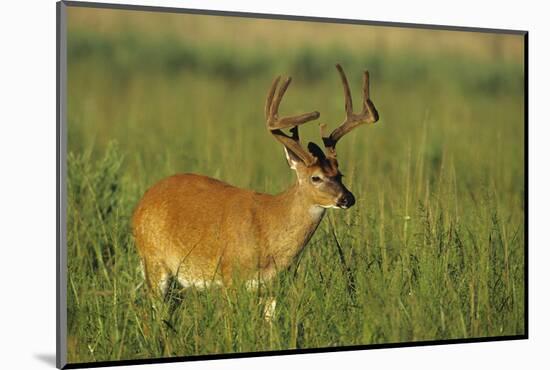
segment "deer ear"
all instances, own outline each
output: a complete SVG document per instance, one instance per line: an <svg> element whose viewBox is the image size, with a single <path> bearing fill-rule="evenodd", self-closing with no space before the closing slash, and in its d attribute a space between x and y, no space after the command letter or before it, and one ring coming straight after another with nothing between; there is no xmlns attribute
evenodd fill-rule
<svg viewBox="0 0 550 370"><path fill-rule="evenodd" d="M304 165L302 160L295 154L285 146L284 148L285 154L288 164L291 169L296 170L298 166L302 166Z"/></svg>
<svg viewBox="0 0 550 370"><path fill-rule="evenodd" d="M308 145L308 149L310 153L320 161L322 161L326 159L326 157L323 151L319 146L312 142L309 142Z"/></svg>

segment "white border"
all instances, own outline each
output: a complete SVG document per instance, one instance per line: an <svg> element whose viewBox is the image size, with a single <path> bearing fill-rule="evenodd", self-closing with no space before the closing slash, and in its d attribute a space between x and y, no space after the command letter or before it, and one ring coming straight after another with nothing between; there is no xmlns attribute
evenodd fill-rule
<svg viewBox="0 0 550 370"><path fill-rule="evenodd" d="M0 316L2 345L2 368L52 368L55 351L55 66L55 0L7 1L3 6L0 34L2 38L2 75L0 90L3 94L0 142L2 180L0 184L0 244L2 251L0 274L2 296ZM530 341L520 341L454 345L242 359L170 364L133 366L128 368L199 369L278 369L288 367L340 368L344 366L382 368L462 369L479 368L517 369L526 365L530 368L545 367L549 360L545 357L550 337L547 264L550 260L550 241L545 230L550 188L546 161L550 126L546 108L548 104L549 29L544 2L471 1L467 0L444 3L440 1L385 1L373 2L342 0L335 2L278 0L273 2L256 2L240 0L212 1L153 0L145 1L112 1L112 3L194 8L386 21L480 27L521 29L530 31L529 65L530 81L530 280Z"/></svg>

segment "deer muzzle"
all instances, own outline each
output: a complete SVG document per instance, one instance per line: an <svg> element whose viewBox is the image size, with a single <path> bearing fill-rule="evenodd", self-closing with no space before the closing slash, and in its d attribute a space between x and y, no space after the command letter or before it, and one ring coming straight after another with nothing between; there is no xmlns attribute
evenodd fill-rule
<svg viewBox="0 0 550 370"><path fill-rule="evenodd" d="M355 203L355 198L353 194L348 191L342 195L338 200L336 205L340 208L346 209L352 207Z"/></svg>

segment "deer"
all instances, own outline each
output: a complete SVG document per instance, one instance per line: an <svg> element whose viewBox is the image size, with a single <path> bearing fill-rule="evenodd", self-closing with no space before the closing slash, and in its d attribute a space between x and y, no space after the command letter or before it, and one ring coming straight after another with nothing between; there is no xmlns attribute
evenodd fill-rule
<svg viewBox="0 0 550 370"><path fill-rule="evenodd" d="M296 182L283 192L273 195L235 187L219 180L193 173L177 174L160 181L147 190L135 209L132 219L132 230L148 288L161 296L165 296L170 279L175 279L184 290L191 287L204 289L214 285L228 287L238 279L244 279L247 287L254 288L269 281L292 264L305 248L318 227L327 209L347 209L355 205L355 197L343 184L336 153L336 145L342 137L360 125L376 123L380 117L370 97L368 70L363 73L363 105L360 113L354 113L349 85L343 68L337 63L337 69L343 86L345 103L345 120L328 135L326 123L320 125L321 138L326 151L310 141L305 149L300 142L298 126L321 117L318 111L284 117L279 116L279 106L291 82L290 76L279 86L281 75L275 78L268 92L265 107L266 126L269 133L282 145L289 167L296 173ZM271 297L264 313L268 321L273 314L275 300Z"/></svg>

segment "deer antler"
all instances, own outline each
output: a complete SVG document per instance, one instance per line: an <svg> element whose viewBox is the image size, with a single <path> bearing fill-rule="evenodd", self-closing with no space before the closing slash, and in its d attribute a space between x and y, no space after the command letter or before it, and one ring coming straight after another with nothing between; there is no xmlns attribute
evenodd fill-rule
<svg viewBox="0 0 550 370"><path fill-rule="evenodd" d="M344 90L345 102L346 118L342 124L334 130L328 137L325 132L326 128L325 124L321 124L321 134L323 142L328 152L327 154L335 158L336 156L335 146L340 138L355 128L362 124L372 124L378 121L379 117L378 113L373 103L370 99L369 82L369 74L366 70L363 75L363 108L360 114L355 114L353 111L353 105L350 90L346 76L340 64L335 64L340 76Z"/></svg>
<svg viewBox="0 0 550 370"><path fill-rule="evenodd" d="M316 158L310 154L307 150L302 147L299 139L298 126L305 123L316 119L320 116L319 112L315 111L294 116L290 116L279 118L278 111L280 103L291 81L290 76L285 80L275 95L279 83L280 77L279 75L273 82L266 99L265 112L268 130L273 134L275 138L296 155L308 166L315 162ZM281 130L289 127L292 134L290 137Z"/></svg>

